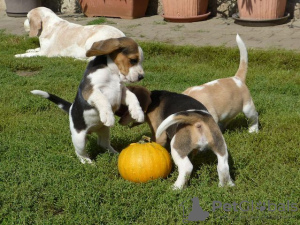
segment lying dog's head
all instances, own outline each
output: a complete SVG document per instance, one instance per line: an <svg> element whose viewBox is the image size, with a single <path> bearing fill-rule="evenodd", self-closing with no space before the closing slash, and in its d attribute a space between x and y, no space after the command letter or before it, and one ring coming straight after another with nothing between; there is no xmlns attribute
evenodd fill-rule
<svg viewBox="0 0 300 225"><path fill-rule="evenodd" d="M133 39L126 37L119 38L112 38L94 43L90 49L86 53L87 57L95 56L108 55L108 59L112 61L117 67L119 72L120 78L122 82L135 82L139 81L144 78L144 72L142 66L143 56L143 52L141 48Z"/></svg>
<svg viewBox="0 0 300 225"><path fill-rule="evenodd" d="M24 23L24 27L26 32L29 32L29 36L31 37L40 36L40 35L42 32L44 19L57 18L56 14L51 10L45 7L37 7L28 12L27 17L27 18Z"/></svg>

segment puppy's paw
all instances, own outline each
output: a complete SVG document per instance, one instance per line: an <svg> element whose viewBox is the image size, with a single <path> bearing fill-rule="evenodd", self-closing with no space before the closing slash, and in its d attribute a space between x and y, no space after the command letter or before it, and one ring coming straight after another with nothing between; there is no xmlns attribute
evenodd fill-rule
<svg viewBox="0 0 300 225"><path fill-rule="evenodd" d="M17 54L16 53L15 58L21 58L22 56L22 54Z"/></svg>
<svg viewBox="0 0 300 225"><path fill-rule="evenodd" d="M172 185L171 188L173 191L180 191L184 189L184 185L180 185L175 183L175 184Z"/></svg>
<svg viewBox="0 0 300 225"><path fill-rule="evenodd" d="M115 118L113 113L112 112L107 110L105 111L102 110L100 113L100 118L101 122L106 126L109 127L113 126L115 122Z"/></svg>
<svg viewBox="0 0 300 225"><path fill-rule="evenodd" d="M141 108L142 107L135 107L130 109L129 109L131 117L135 120L140 123L144 122L144 114Z"/></svg>

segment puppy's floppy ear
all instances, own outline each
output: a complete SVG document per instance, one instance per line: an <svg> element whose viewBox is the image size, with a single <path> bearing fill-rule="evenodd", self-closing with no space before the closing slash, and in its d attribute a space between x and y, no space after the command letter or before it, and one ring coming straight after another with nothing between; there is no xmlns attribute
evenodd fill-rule
<svg viewBox="0 0 300 225"><path fill-rule="evenodd" d="M29 35L30 37L34 37L39 36L42 30L42 21L40 16L38 12L34 11L32 12L31 12L29 20L30 26L30 30Z"/></svg>
<svg viewBox="0 0 300 225"><path fill-rule="evenodd" d="M94 42L91 48L86 52L86 56L88 57L101 55L105 55L110 53L120 48L120 42L119 38L111 38L109 39L96 42Z"/></svg>

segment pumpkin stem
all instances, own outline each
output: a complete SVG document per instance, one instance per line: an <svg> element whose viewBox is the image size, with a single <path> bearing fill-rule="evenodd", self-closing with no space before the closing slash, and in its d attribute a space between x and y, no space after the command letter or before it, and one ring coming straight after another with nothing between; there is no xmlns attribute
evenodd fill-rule
<svg viewBox="0 0 300 225"><path fill-rule="evenodd" d="M141 143L150 143L151 142L151 138L147 136L143 135L140 141L138 142Z"/></svg>

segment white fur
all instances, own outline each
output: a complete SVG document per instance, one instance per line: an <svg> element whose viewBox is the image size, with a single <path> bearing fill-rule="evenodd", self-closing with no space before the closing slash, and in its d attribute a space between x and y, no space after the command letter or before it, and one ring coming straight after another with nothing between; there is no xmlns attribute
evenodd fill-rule
<svg viewBox="0 0 300 225"><path fill-rule="evenodd" d="M249 120L249 133L258 133L259 131L258 113L257 112L255 108L255 106L251 98L251 101L246 104L243 108L243 112L245 115Z"/></svg>
<svg viewBox="0 0 300 225"><path fill-rule="evenodd" d="M214 80L214 81L209 82L204 85L212 86L216 84L218 84L218 80Z"/></svg>
<svg viewBox="0 0 300 225"><path fill-rule="evenodd" d="M231 179L229 171L228 158L228 153L226 149L226 152L224 156L219 155L221 154L216 153L218 161L217 172L218 170L219 182L219 186L222 187L226 185L231 186L235 186L235 185ZM227 147L226 148L227 150Z"/></svg>
<svg viewBox="0 0 300 225"><path fill-rule="evenodd" d="M175 115L173 114L169 116L159 125L158 129L157 127L156 135L156 139L160 137L163 132L170 126L178 122L174 120Z"/></svg>
<svg viewBox="0 0 300 225"><path fill-rule="evenodd" d="M243 84L242 81L235 77L232 78L234 82L235 82L238 87L242 87Z"/></svg>
<svg viewBox="0 0 300 225"><path fill-rule="evenodd" d="M174 143L176 138L176 134L172 139L170 145L171 143L171 154L174 161L174 162L178 168L178 172L179 174L177 179L173 186L173 189L176 190L178 189L179 190L183 189L193 169L193 166L191 162L188 157L188 156L183 157L183 158L178 154L178 150L176 150L173 146Z"/></svg>
<svg viewBox="0 0 300 225"><path fill-rule="evenodd" d="M44 98L49 98L49 94L46 92L39 90L32 90L31 93L35 95L39 95L43 97Z"/></svg>
<svg viewBox="0 0 300 225"><path fill-rule="evenodd" d="M240 53L240 61L244 61L244 62L248 63L248 58L247 49L245 44L238 34L236 36L236 40Z"/></svg>
<svg viewBox="0 0 300 225"><path fill-rule="evenodd" d="M203 110L189 109L191 110L186 110L192 112L200 111L206 114L207 114L211 115L210 114L207 110Z"/></svg>
<svg viewBox="0 0 300 225"><path fill-rule="evenodd" d="M39 7L32 10L27 14L27 18L24 23L24 27L26 31L30 31L30 24L33 21L41 21L42 25L42 30L39 36L40 48L38 49L29 49L23 54L18 54L14 57L30 57L39 56L56 57L60 56L67 57L72 57L85 60L88 59L85 54L87 50L91 47L94 42L110 38L117 38L125 36L123 32L114 27L106 25L96 25L84 26L66 21L62 19L49 9L44 7Z"/></svg>

